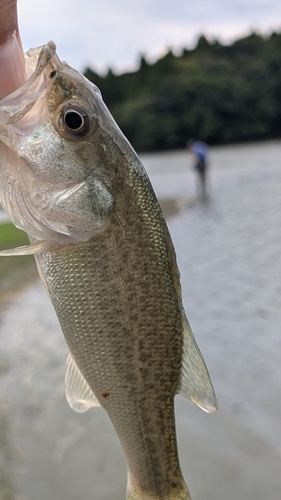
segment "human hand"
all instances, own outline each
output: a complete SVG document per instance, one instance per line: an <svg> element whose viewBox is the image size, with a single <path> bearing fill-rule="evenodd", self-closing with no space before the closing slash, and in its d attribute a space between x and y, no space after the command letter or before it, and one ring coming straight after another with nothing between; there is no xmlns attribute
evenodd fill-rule
<svg viewBox="0 0 281 500"><path fill-rule="evenodd" d="M25 70L23 49L19 33L17 15L17 0L0 0L0 100L17 89L25 82Z"/></svg>

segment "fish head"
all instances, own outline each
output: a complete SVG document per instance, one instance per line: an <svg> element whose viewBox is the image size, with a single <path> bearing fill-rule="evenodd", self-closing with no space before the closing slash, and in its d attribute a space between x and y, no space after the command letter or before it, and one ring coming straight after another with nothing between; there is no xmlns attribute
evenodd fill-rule
<svg viewBox="0 0 281 500"><path fill-rule="evenodd" d="M121 162L128 144L105 106L98 88L79 73L58 58L54 43L50 42L45 46L31 50L25 54L26 68L28 78L24 85L0 102L0 190L1 202L14 224L36 239L51 241L61 244L84 241L105 228L109 219L114 201L116 172Z"/></svg>

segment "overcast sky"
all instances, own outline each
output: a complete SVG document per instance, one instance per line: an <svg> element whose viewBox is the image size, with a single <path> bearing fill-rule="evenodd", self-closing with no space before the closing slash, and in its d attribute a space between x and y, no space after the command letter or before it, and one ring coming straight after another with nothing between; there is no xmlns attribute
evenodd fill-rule
<svg viewBox="0 0 281 500"><path fill-rule="evenodd" d="M110 67L118 72L136 69L140 54L144 54L151 61L164 54L168 46L176 52L184 47L191 48L201 33L210 38L217 38L224 42L229 42L254 30L264 33L269 33L273 30L281 32L281 0L105 0L18 0L18 12L21 35L25 50L45 44L49 40L55 40L59 57L81 72L88 64L97 71L104 71Z"/></svg>

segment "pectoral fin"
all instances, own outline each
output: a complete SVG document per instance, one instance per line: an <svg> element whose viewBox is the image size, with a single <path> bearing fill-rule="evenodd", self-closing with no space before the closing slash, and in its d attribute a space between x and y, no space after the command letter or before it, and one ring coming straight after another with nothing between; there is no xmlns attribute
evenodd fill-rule
<svg viewBox="0 0 281 500"><path fill-rule="evenodd" d="M183 322L184 335L183 342L183 354L182 365L179 384L177 389L177 393L188 398L208 413L212 413L218 410L218 406L215 394L206 365L196 342L189 324L185 316L184 315Z"/></svg>
<svg viewBox="0 0 281 500"><path fill-rule="evenodd" d="M83 412L87 411L90 407L95 406L100 406L100 404L93 392L84 378L81 372L77 366L71 354L69 352L67 359L67 367L65 379L66 387L66 397L69 404L72 409L78 412Z"/></svg>
<svg viewBox="0 0 281 500"><path fill-rule="evenodd" d="M49 251L52 245L53 244L47 241L40 241L29 245L19 247L11 249L5 250L0 251L0 256L12 256L27 255L31 255L35 254Z"/></svg>

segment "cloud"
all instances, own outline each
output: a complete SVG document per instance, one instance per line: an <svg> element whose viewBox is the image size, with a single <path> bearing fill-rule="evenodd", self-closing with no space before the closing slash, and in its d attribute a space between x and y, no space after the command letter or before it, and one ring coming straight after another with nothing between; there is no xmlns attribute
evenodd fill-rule
<svg viewBox="0 0 281 500"><path fill-rule="evenodd" d="M25 49L44 44L51 38L57 43L59 56L80 71L88 64L98 70L104 70L110 66L118 70L124 70L135 66L140 53L144 53L151 58L155 58L167 47L188 47L195 43L196 38L202 33L228 41L247 33L251 28L266 31L274 29L281 30L281 0L211 0L199 0L195 3L184 0L139 0L135 2L125 0L69 0L18 0L19 20L23 42Z"/></svg>

